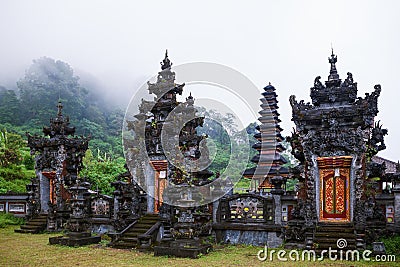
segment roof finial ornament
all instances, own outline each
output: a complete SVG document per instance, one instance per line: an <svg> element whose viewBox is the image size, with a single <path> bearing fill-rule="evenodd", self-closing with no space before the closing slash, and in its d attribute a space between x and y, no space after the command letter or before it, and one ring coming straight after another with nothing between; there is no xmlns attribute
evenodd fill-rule
<svg viewBox="0 0 400 267"><path fill-rule="evenodd" d="M328 58L328 60L331 65L330 71L330 75L328 77L328 81L335 80L339 80L339 76L337 72L336 66L335 65L337 61L337 57L334 53L333 51L333 47L331 47L332 53L330 58Z"/></svg>
<svg viewBox="0 0 400 267"><path fill-rule="evenodd" d="M191 93L191 91L189 95L186 99L186 101L189 106L193 106L194 102L194 99Z"/></svg>
<svg viewBox="0 0 400 267"><path fill-rule="evenodd" d="M164 70L171 67L172 66L172 62L169 60L168 55L168 51L166 48L165 57L161 63L160 61L161 66L161 69Z"/></svg>
<svg viewBox="0 0 400 267"><path fill-rule="evenodd" d="M61 100L59 100L58 103L57 107L58 109L57 115L60 116L58 117L62 116L62 110L63 106Z"/></svg>

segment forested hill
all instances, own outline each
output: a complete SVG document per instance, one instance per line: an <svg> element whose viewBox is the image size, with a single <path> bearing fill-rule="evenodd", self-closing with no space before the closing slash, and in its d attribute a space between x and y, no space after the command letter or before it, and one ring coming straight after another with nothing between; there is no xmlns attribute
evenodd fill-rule
<svg viewBox="0 0 400 267"><path fill-rule="evenodd" d="M4 87L0 87L0 123L1 128L23 134L27 131L34 133L40 133L43 126L49 125L49 119L55 116L57 111L56 106L60 99L64 105L63 113L69 116L72 125L76 127L76 133L79 135L92 135L92 140L90 143L91 150L97 155L97 150L114 157L122 156L122 149L120 136L123 118L123 111L108 103L102 98L102 94L96 92L96 88L87 89L80 85L79 78L75 75L73 70L67 63L46 57L43 57L33 61L33 63L26 71L25 76L16 81L17 90L9 90Z"/></svg>
<svg viewBox="0 0 400 267"><path fill-rule="evenodd" d="M16 81L17 90L12 90L0 85L0 194L8 191L25 192L25 185L29 183L31 178L35 177L34 166L34 161L26 145L26 132L35 133L42 135L42 128L49 125L50 119L56 116L58 100L61 100L64 106L63 113L70 117L71 124L76 127L76 135L92 136L84 162L84 169L81 173L81 177L86 177L91 182L94 189L99 188L105 193L112 193L111 183L119 173L124 172L124 165L125 161L123 157L121 139L121 131L124 112L105 100L96 88L85 88L81 86L79 78L75 75L73 70L67 63L44 57L33 61L32 65L26 70L25 76Z"/></svg>

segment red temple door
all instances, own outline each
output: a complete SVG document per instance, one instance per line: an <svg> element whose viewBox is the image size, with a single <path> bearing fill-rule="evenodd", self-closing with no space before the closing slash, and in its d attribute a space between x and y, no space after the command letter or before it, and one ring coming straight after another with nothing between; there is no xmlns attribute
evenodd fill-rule
<svg viewBox="0 0 400 267"><path fill-rule="evenodd" d="M163 160L158 160L160 161L151 161L150 163L153 168L155 172L155 190L154 194L155 198L154 213L158 213L161 206L163 202L163 193L166 186L167 174L167 161Z"/></svg>
<svg viewBox="0 0 400 267"><path fill-rule="evenodd" d="M320 202L319 217L320 221L342 222L346 222L350 221L350 177L351 157L333 157L331 158L319 158L318 163L320 179L319 194Z"/></svg>
<svg viewBox="0 0 400 267"><path fill-rule="evenodd" d="M48 172L44 172L43 170L42 175L49 179L49 200L52 204L56 204L56 199L55 184L56 172L54 171Z"/></svg>
<svg viewBox="0 0 400 267"><path fill-rule="evenodd" d="M323 197L322 201L323 207L323 218L346 218L347 200L346 191L346 177L342 176L334 176L334 171L329 171L325 177L323 177Z"/></svg>

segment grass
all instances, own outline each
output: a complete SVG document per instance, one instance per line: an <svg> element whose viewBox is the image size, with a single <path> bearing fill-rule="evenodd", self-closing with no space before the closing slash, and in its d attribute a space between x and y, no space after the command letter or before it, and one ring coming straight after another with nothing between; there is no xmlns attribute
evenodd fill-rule
<svg viewBox="0 0 400 267"><path fill-rule="evenodd" d="M256 256L260 248L251 246L228 246L214 245L214 251L208 255L204 255L197 259L185 259L169 257L155 257L150 253L144 253L133 250L123 250L107 248L104 241L99 244L82 247L68 247L48 245L48 238L59 234L43 234L35 235L14 233L15 226L9 226L0 230L0 266L39 266L43 267L48 266L143 266L194 266L198 267L205 266L367 266L372 265L366 262L351 262L339 261L335 262L326 260L322 262L280 262L276 260L272 262L260 262ZM374 266L398 266L398 263L386 263L382 265L375 263Z"/></svg>

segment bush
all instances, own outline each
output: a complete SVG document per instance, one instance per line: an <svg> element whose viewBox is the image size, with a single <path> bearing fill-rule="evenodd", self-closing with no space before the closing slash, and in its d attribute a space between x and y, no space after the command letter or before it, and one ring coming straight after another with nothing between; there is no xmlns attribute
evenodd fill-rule
<svg viewBox="0 0 400 267"><path fill-rule="evenodd" d="M8 226L9 225L20 225L24 223L26 221L22 218L18 218L13 215L14 214L6 213L0 213L0 228L4 228Z"/></svg>
<svg viewBox="0 0 400 267"><path fill-rule="evenodd" d="M114 190L111 186L111 182L116 181L118 175L125 172L126 170L124 166L125 162L125 159L121 157L116 159L112 159L108 158L106 154L102 157L99 155L96 157L94 157L90 149L86 153L84 160L84 167L80 174L81 177L86 177L92 185L92 189L94 190L98 189L104 194L112 195L112 193Z"/></svg>
<svg viewBox="0 0 400 267"><path fill-rule="evenodd" d="M0 177L2 177L6 180L8 181L12 181L18 179L24 179L24 174L22 170L22 167L18 165L13 164L6 167L0 167Z"/></svg>
<svg viewBox="0 0 400 267"><path fill-rule="evenodd" d="M386 251L386 254L396 255L400 255L400 235L396 235L396 236L389 237L387 238L383 238L381 241L384 243Z"/></svg>

